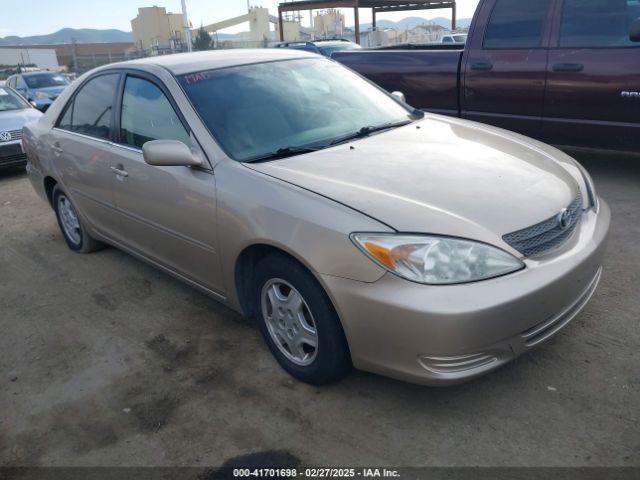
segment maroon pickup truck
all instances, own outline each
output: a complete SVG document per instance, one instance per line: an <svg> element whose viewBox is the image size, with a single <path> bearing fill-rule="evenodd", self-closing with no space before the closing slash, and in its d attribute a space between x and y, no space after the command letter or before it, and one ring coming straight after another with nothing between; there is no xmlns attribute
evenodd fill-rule
<svg viewBox="0 0 640 480"><path fill-rule="evenodd" d="M465 50L438 46L406 46L369 50L360 50L337 53L332 57L390 91L403 91L410 105L429 111L476 120L519 132L552 144L640 152L640 0L481 0L473 20Z"/></svg>

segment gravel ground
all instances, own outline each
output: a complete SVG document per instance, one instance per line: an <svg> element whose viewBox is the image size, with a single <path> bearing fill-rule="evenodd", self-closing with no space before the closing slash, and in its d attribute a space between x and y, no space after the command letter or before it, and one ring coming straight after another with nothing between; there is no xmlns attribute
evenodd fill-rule
<svg viewBox="0 0 640 480"><path fill-rule="evenodd" d="M640 466L640 335L639 331L640 291L640 160L617 156L581 155L581 160L594 176L599 193L610 203L613 214L612 233L600 288L587 308L558 337L491 375L460 386L444 389L419 387L356 371L340 384L317 389L294 381L276 365L253 325L216 302L114 248L90 255L77 255L66 249L50 208L37 197L23 173L0 174L0 465L90 466L219 465L247 454L272 455L305 465L578 466Z"/></svg>

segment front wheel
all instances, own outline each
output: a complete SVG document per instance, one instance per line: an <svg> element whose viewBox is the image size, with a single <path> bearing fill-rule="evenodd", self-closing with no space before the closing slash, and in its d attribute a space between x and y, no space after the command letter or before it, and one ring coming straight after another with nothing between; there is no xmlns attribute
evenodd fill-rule
<svg viewBox="0 0 640 480"><path fill-rule="evenodd" d="M254 310L257 315L261 332L272 353L283 368L294 377L304 382L315 385L331 383L340 380L351 370L351 362L347 342L337 314L328 296L316 279L302 265L285 255L275 254L265 258L258 263L255 271L254 294Z"/></svg>
<svg viewBox="0 0 640 480"><path fill-rule="evenodd" d="M52 195L53 205L60 228L67 244L70 249L79 253L89 253L104 248L104 244L96 240L90 236L82 222L73 204L67 195L60 187L55 186Z"/></svg>

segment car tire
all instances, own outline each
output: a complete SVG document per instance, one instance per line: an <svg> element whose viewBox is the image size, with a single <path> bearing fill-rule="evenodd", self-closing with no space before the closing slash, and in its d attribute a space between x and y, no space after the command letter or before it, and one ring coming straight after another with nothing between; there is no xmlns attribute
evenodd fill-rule
<svg viewBox="0 0 640 480"><path fill-rule="evenodd" d="M314 385L320 385L333 383L343 378L351 370L352 366L348 345L337 313L325 291L312 274L302 265L290 257L280 254L272 254L259 261L254 272L253 293L254 309L262 335L272 353L283 369L302 382Z"/></svg>
<svg viewBox="0 0 640 480"><path fill-rule="evenodd" d="M54 209L60 229L67 244L70 249L78 253L90 253L104 248L105 244L93 238L88 232L69 197L59 186L55 186L52 193L52 200Z"/></svg>

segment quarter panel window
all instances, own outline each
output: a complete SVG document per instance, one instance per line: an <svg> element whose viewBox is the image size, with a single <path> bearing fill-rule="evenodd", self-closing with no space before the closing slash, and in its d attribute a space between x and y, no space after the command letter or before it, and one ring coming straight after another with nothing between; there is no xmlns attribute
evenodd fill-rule
<svg viewBox="0 0 640 480"><path fill-rule="evenodd" d="M153 140L177 140L191 146L190 135L184 127L171 104L160 88L151 82L137 77L128 77L126 81L122 103L121 124L121 143L140 148L147 142Z"/></svg>
<svg viewBox="0 0 640 480"><path fill-rule="evenodd" d="M497 0L487 27L484 43L484 47L488 49L506 49L537 48L541 46L542 34L550 3L550 0L525 1L519 0Z"/></svg>
<svg viewBox="0 0 640 480"><path fill-rule="evenodd" d="M640 0L565 0L561 21L560 40L560 47L571 48L600 48L640 46L630 40L630 24L640 16Z"/></svg>
<svg viewBox="0 0 640 480"><path fill-rule="evenodd" d="M103 139L111 139L112 109L120 74L107 74L91 79L78 91L58 125L59 128Z"/></svg>

